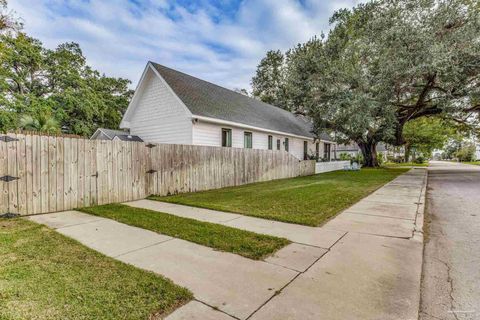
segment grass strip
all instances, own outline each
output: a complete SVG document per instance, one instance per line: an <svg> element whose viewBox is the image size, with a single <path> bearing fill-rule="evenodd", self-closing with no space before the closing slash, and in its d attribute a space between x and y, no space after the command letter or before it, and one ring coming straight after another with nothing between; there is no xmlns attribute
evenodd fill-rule
<svg viewBox="0 0 480 320"><path fill-rule="evenodd" d="M213 248L217 250L234 253L249 258L258 260L270 255L279 249L290 243L287 239L279 238L212 223L177 216L161 212L140 208L136 208L121 204L110 204L99 206L79 209L79 211L115 220L119 222L178 238Z"/></svg>

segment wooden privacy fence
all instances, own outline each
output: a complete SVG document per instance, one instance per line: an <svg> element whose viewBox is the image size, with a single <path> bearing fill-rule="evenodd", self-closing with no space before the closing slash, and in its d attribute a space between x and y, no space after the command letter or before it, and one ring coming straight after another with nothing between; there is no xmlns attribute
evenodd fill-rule
<svg viewBox="0 0 480 320"><path fill-rule="evenodd" d="M100 204L130 201L143 198L151 194L164 195L205 190L269 180L314 174L315 170L315 161L300 161L287 152L277 151L183 145L158 145L135 142L112 141L24 134L0 135L0 216L7 213L24 215L59 211Z"/></svg>

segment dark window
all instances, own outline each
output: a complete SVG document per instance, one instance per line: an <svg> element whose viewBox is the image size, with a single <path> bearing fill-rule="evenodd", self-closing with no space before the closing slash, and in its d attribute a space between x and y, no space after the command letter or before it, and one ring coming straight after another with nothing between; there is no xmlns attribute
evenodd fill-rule
<svg viewBox="0 0 480 320"><path fill-rule="evenodd" d="M268 137L268 150L272 150L273 148L273 138L270 134Z"/></svg>
<svg viewBox="0 0 480 320"><path fill-rule="evenodd" d="M305 140L303 144L304 160L307 160L308 158L308 142L306 141Z"/></svg>
<svg viewBox="0 0 480 320"><path fill-rule="evenodd" d="M330 161L331 145L330 143L324 143L324 160L329 161Z"/></svg>
<svg viewBox="0 0 480 320"><path fill-rule="evenodd" d="M233 130L229 129L222 128L222 147L231 147L232 145L232 131Z"/></svg>
<svg viewBox="0 0 480 320"><path fill-rule="evenodd" d="M277 139L277 150L280 150L281 148L281 140L279 139Z"/></svg>
<svg viewBox="0 0 480 320"><path fill-rule="evenodd" d="M285 151L287 151L288 153L289 149L289 139L287 138L286 137L284 143Z"/></svg>
<svg viewBox="0 0 480 320"><path fill-rule="evenodd" d="M317 160L319 159L320 155L320 144L318 141L316 144L316 156Z"/></svg>
<svg viewBox="0 0 480 320"><path fill-rule="evenodd" d="M252 148L252 133L250 132L244 132L244 148Z"/></svg>

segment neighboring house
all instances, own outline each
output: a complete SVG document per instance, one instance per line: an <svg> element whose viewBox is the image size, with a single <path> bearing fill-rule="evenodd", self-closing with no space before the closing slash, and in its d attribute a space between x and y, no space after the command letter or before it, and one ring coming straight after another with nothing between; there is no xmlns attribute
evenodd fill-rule
<svg viewBox="0 0 480 320"><path fill-rule="evenodd" d="M333 143L328 135L322 134L318 139L312 132L312 123L304 117L295 115L287 111L194 77L152 62L148 62L133 97L119 127L129 129L131 134L136 135L148 142L159 143L182 144L277 150L285 150L300 159L315 155L330 160L334 154Z"/></svg>
<svg viewBox="0 0 480 320"><path fill-rule="evenodd" d="M139 137L135 135L131 135L128 131L115 130L100 128L98 128L95 132L90 139L93 140L115 140L128 141L143 142L143 140Z"/></svg>
<svg viewBox="0 0 480 320"><path fill-rule="evenodd" d="M336 152L339 158L342 154L346 154L350 156L355 157L361 153L360 147L355 143L351 143L349 144L345 144L337 145L337 147ZM379 143L378 143L376 148L377 154L381 154L386 158L388 151L386 146L387 145L381 142Z"/></svg>
<svg viewBox="0 0 480 320"><path fill-rule="evenodd" d="M480 143L476 143L475 146L476 147L475 152L475 158L476 160L480 160Z"/></svg>

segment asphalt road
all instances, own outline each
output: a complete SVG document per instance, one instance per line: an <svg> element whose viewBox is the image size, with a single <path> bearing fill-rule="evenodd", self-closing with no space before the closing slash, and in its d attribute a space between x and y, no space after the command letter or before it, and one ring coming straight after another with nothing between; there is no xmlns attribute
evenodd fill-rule
<svg viewBox="0 0 480 320"><path fill-rule="evenodd" d="M421 320L443 319L448 320L480 319L480 166L474 166L443 162L430 162L427 196L426 235L423 268L420 315Z"/></svg>

